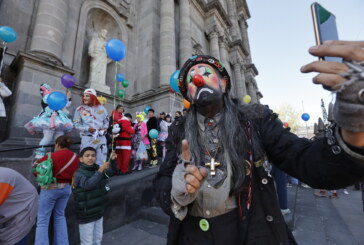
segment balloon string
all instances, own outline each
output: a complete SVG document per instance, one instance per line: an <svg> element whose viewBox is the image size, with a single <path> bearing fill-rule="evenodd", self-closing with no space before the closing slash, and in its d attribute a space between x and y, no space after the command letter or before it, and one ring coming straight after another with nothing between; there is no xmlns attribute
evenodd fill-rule
<svg viewBox="0 0 364 245"><path fill-rule="evenodd" d="M124 100L126 91L126 89L124 89L124 96L122 97L121 98L121 105L124 105ZM117 64L118 66L119 64L119 70L121 70L121 63L120 62L116 62ZM119 90L122 89L122 82L119 82ZM125 76L124 79L125 81Z"/></svg>
<svg viewBox="0 0 364 245"><path fill-rule="evenodd" d="M2 57L0 65L0 77L2 73L2 69L5 57L5 53L7 48L7 44L4 40L3 43L3 48Z"/></svg>
<svg viewBox="0 0 364 245"><path fill-rule="evenodd" d="M112 116L112 120L114 124L114 119L115 115L114 110L116 107L116 98L117 78L116 79L117 73L117 63L119 62L116 62L115 67L115 74L114 79L115 77L114 88L113 105ZM111 152L115 151L114 150L114 138L112 132L111 134L112 139L111 144ZM110 153L109 161L110 163L111 158L111 154Z"/></svg>

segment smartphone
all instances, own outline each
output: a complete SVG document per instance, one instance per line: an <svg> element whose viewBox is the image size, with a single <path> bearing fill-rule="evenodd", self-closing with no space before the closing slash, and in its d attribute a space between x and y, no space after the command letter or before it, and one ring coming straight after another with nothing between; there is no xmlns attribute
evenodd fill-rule
<svg viewBox="0 0 364 245"><path fill-rule="evenodd" d="M334 15L319 4L316 2L311 5L311 9L314 27L314 31L317 45L321 45L324 41L329 40L338 40L338 35L336 23L336 19L335 15ZM342 58L338 57L320 57L319 59L321 60L337 62L342 62Z"/></svg>

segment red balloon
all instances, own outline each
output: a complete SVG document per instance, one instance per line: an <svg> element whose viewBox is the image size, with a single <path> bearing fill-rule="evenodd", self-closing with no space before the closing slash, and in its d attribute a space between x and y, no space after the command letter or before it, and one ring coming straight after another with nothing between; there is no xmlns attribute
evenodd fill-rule
<svg viewBox="0 0 364 245"><path fill-rule="evenodd" d="M202 87L205 83L204 84L204 79L200 74L196 74L192 79L193 83L198 87Z"/></svg>
<svg viewBox="0 0 364 245"><path fill-rule="evenodd" d="M289 125L286 121L283 125L286 129Z"/></svg>

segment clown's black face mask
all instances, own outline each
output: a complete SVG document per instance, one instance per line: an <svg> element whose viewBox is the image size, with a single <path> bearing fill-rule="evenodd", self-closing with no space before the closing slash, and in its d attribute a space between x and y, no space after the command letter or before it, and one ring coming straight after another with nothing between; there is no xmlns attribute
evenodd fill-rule
<svg viewBox="0 0 364 245"><path fill-rule="evenodd" d="M209 110L214 106L221 107L223 102L223 95L225 92L226 83L221 79L221 77L216 71L213 67L207 64L200 63L192 66L188 73L187 77L188 87L188 96L191 100L193 104L195 104L198 110L203 114L205 109Z"/></svg>

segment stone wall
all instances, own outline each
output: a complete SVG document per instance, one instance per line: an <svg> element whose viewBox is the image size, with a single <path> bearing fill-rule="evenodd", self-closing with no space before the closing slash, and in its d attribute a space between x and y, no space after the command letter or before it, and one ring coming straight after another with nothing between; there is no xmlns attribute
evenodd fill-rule
<svg viewBox="0 0 364 245"><path fill-rule="evenodd" d="M241 99L246 92L252 94L253 102L257 102L261 96L254 78L258 73L251 59L246 28L246 19L251 18L245 0L177 0L173 1L167 0L48 0L2 0L0 4L0 20L3 25L9 25L17 31L18 39L9 45L9 49L5 59L5 66L3 70L3 77L13 92L13 96L5 100L9 116L6 120L1 121L2 142L0 148L36 144L40 140L40 135L30 136L22 126L41 111L39 85L45 81L58 90L65 91L59 80L63 74L70 73L76 78L76 85L72 88L73 102L69 110L72 116L75 108L80 104L82 91L88 87L89 67L90 60L87 51L90 40L101 28L109 29L109 38L117 38L123 41L127 48L127 56L117 65L113 62L108 65L106 83L110 88L111 94L99 93L108 99L107 109L110 113L115 104L123 104L128 112L142 111L146 105L153 107L157 113L163 111L172 113L182 109L182 96L169 93L169 77L172 72L181 67L182 63L189 57L196 54L209 54L218 57L226 66L233 80L232 95ZM120 83L115 83L115 73L123 73L130 83L123 100L114 97L115 91L121 88ZM75 131L71 136L78 137Z"/></svg>

